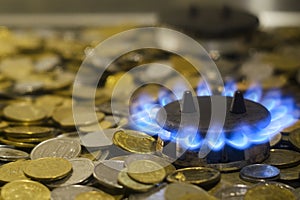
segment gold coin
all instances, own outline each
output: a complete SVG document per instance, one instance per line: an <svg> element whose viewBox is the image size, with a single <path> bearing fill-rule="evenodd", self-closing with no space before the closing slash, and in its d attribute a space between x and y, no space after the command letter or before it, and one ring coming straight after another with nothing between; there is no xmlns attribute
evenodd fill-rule
<svg viewBox="0 0 300 200"><path fill-rule="evenodd" d="M152 137L142 132L130 130L121 130L119 131L118 131L114 134L113 139L114 144L130 152L139 153L151 153L155 152L156 140Z"/></svg>
<svg viewBox="0 0 300 200"><path fill-rule="evenodd" d="M27 104L23 103L25 104L14 104L6 106L3 111L4 116L8 119L17 121L28 122L37 121L41 120L45 118L47 114L42 108L31 104Z"/></svg>
<svg viewBox="0 0 300 200"><path fill-rule="evenodd" d="M251 200L255 199L256 200L280 200L285 199L292 200L296 200L296 198L294 194L289 189L282 187L278 185L272 184L260 184L262 185L258 185L251 188L247 191L244 197L245 200Z"/></svg>
<svg viewBox="0 0 300 200"><path fill-rule="evenodd" d="M16 126L14 127L9 127L4 129L4 133L5 132L7 136L21 138L42 137L44 137L50 135L50 134L53 130L54 129L49 127L33 126Z"/></svg>
<svg viewBox="0 0 300 200"><path fill-rule="evenodd" d="M10 145L21 148L33 148L37 145L33 143L19 142L8 140L7 138L1 137L0 138L0 143L7 144L5 145Z"/></svg>
<svg viewBox="0 0 300 200"><path fill-rule="evenodd" d="M205 200L203 199L208 200L217 200L217 198L216 198L213 196L212 196L206 192L205 191L202 193L192 193L186 194L180 197L178 200Z"/></svg>
<svg viewBox="0 0 300 200"><path fill-rule="evenodd" d="M30 161L26 160L21 160L13 162L12 162L5 164L0 167L0 181L3 182L9 182L17 180L27 180L28 178L24 175L23 171L25 167L29 164Z"/></svg>
<svg viewBox="0 0 300 200"><path fill-rule="evenodd" d="M3 121L1 121L0 124L0 129L2 129L8 127L9 125L7 122Z"/></svg>
<svg viewBox="0 0 300 200"><path fill-rule="evenodd" d="M153 184L161 182L165 177L166 175L165 169L160 165L159 164L149 160L137 160L132 162L131 162L128 167L128 175L133 179L139 182L147 184Z"/></svg>
<svg viewBox="0 0 300 200"><path fill-rule="evenodd" d="M286 128L281 131L283 133L289 133L296 130L296 129L300 129L300 120L297 120L294 124Z"/></svg>
<svg viewBox="0 0 300 200"><path fill-rule="evenodd" d="M125 187L132 190L140 192L144 192L149 191L152 187L153 189L154 185L148 184L146 184L140 183L134 180L129 177L126 171L128 169L125 169L121 171L118 176L118 182Z"/></svg>
<svg viewBox="0 0 300 200"><path fill-rule="evenodd" d="M29 180L18 180L5 184L3 187L1 191L1 197L5 200L29 200L27 199L34 200L49 200L51 195L49 189L45 186L38 182L33 181Z"/></svg>
<svg viewBox="0 0 300 200"><path fill-rule="evenodd" d="M10 140L11 142L24 143L37 144L46 140L54 138L54 133L53 135L46 137L40 137L32 138L34 137L28 138L19 138L11 137L7 136L7 140Z"/></svg>
<svg viewBox="0 0 300 200"><path fill-rule="evenodd" d="M297 129L293 131L289 134L289 140L292 144L292 145L298 149L299 151L300 149L300 128L298 129Z"/></svg>
<svg viewBox="0 0 300 200"><path fill-rule="evenodd" d="M90 192L85 192L80 194L75 197L75 200L90 200L88 199L93 200L114 200L116 199L112 196L104 192L100 191L88 191Z"/></svg>
<svg viewBox="0 0 300 200"><path fill-rule="evenodd" d="M67 160L63 158L47 157L46 158L42 158L31 161L24 169L24 171L25 175L33 179L44 181L51 181L60 179L66 177L72 170L72 164Z"/></svg>

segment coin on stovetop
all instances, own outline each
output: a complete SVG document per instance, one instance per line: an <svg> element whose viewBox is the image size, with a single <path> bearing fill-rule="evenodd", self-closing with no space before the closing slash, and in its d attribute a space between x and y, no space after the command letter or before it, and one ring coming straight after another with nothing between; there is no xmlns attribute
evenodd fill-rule
<svg viewBox="0 0 300 200"><path fill-rule="evenodd" d="M300 153L295 151L283 149L271 149L269 158L268 158L263 162L266 164L272 165L277 167L280 168L284 168L296 166L299 164L300 164Z"/></svg>
<svg viewBox="0 0 300 200"><path fill-rule="evenodd" d="M187 168L179 169L167 176L167 181L172 182L182 182L194 184L198 185L202 187L210 187L220 181L221 175L219 171L211 168L201 167L189 167L191 168Z"/></svg>
<svg viewBox="0 0 300 200"><path fill-rule="evenodd" d="M296 200L296 198L292 191L284 187L282 187L279 185L266 183L264 184L260 184L253 187L248 190L245 195L245 200L254 200L252 199L259 200L281 200L283 199Z"/></svg>
<svg viewBox="0 0 300 200"><path fill-rule="evenodd" d="M297 165L299 166L289 168L281 169L280 172L280 180L289 181L296 180L300 179L300 165Z"/></svg>
<svg viewBox="0 0 300 200"><path fill-rule="evenodd" d="M115 198L113 196L102 191L88 191L90 192L85 192L80 194L75 197L75 200L90 200L88 199L93 200L115 200Z"/></svg>
<svg viewBox="0 0 300 200"><path fill-rule="evenodd" d="M72 164L67 160L63 158L60 158L49 157L45 158L42 158L30 161L30 162L23 170L25 175L33 179L41 181L52 181L64 178L65 177L72 171Z"/></svg>
<svg viewBox="0 0 300 200"><path fill-rule="evenodd" d="M27 199L34 200L49 200L50 198L50 192L48 188L40 183L35 181L27 180L16 180L18 181L13 181L4 185L1 190L1 197L6 200L23 200Z"/></svg>
<svg viewBox="0 0 300 200"><path fill-rule="evenodd" d="M300 120L297 120L294 124L286 128L281 131L283 133L289 133L298 129L300 129Z"/></svg>
<svg viewBox="0 0 300 200"><path fill-rule="evenodd" d="M19 138L38 137L45 137L49 135L51 135L51 133L53 130L54 129L49 127L35 126L16 126L14 127L9 127L4 129L4 132L7 136Z"/></svg>
<svg viewBox="0 0 300 200"><path fill-rule="evenodd" d="M155 152L155 146L156 142L154 138L142 132L130 130L120 130L116 132L115 133L113 137L113 143L118 146L130 152L139 153L151 153Z"/></svg>
<svg viewBox="0 0 300 200"><path fill-rule="evenodd" d="M51 191L51 200L74 200L76 196L82 193L88 192L91 191L101 191L98 189L93 187L81 185L68 185L70 186L65 186L56 188Z"/></svg>
<svg viewBox="0 0 300 200"><path fill-rule="evenodd" d="M30 155L26 152L20 150L9 148L1 148L0 146L0 161L15 161L21 159L27 159L29 156Z"/></svg>
<svg viewBox="0 0 300 200"><path fill-rule="evenodd" d="M3 113L6 118L12 120L26 122L38 121L44 119L47 115L47 113L40 107L30 104L25 103L23 104L12 104L7 106L3 109Z"/></svg>
<svg viewBox="0 0 300 200"><path fill-rule="evenodd" d="M127 172L130 177L136 181L147 184L155 184L160 182L165 178L166 174L164 167L163 167L157 163L149 160L138 160L131 162L128 166L128 170Z"/></svg>
<svg viewBox="0 0 300 200"><path fill-rule="evenodd" d="M32 150L30 156L32 160L45 157L60 157L68 159L74 158L78 156L80 154L81 150L81 146L79 142L75 140L70 139L58 138L53 138L55 139L50 139L40 143Z"/></svg>
<svg viewBox="0 0 300 200"><path fill-rule="evenodd" d="M240 172L240 178L246 181L253 182L257 182L265 180L274 180L278 179L280 174L280 170L276 167L270 165L264 164L251 164L253 165L249 165L242 168Z"/></svg>
<svg viewBox="0 0 300 200"><path fill-rule="evenodd" d="M83 182L89 178L92 174L94 169L94 165L92 161L86 158L75 158L69 160L72 165L72 173L68 176L62 179L48 183L47 186L52 187L60 187L70 185L78 184Z"/></svg>
<svg viewBox="0 0 300 200"><path fill-rule="evenodd" d="M139 192L144 192L148 191L154 187L155 185L150 184L146 184L140 183L136 181L129 177L127 173L127 169L123 169L118 175L118 182L125 187L131 190Z"/></svg>
<svg viewBox="0 0 300 200"><path fill-rule="evenodd" d="M23 172L24 168L32 161L24 160L20 160L18 161L12 162L5 164L0 167L0 182L9 182L17 180L26 180L28 179Z"/></svg>
<svg viewBox="0 0 300 200"><path fill-rule="evenodd" d="M291 144L299 151L300 151L300 128L295 130L294 130L291 132L290 133L288 138Z"/></svg>
<svg viewBox="0 0 300 200"><path fill-rule="evenodd" d="M123 186L118 183L118 175L120 172L120 171L124 169L124 161L110 160L104 160L95 166L93 174L94 178L98 180L99 183L109 188L116 189L123 189Z"/></svg>

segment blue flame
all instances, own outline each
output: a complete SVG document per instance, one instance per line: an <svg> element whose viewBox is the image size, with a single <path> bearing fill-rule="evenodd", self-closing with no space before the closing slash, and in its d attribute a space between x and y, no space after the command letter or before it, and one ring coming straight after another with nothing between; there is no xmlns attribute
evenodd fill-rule
<svg viewBox="0 0 300 200"><path fill-rule="evenodd" d="M150 96L151 95L143 94L137 99L137 105L131 106L131 119L137 129L146 132L151 135L157 135L163 140L178 143L184 148L194 150L199 149L204 144L214 151L219 151L226 145L242 150L248 148L252 145L266 143L283 129L293 124L296 120L293 115L295 104L292 97L282 95L280 90L273 90L266 92L263 96L263 89L258 85L252 85L244 94L245 99L251 100L259 103L268 109L271 115L271 120L269 125L261 129L258 129L263 126L264 122L259 123L254 127L248 124L241 124L236 127L232 133L228 134L222 133L217 137L213 134L206 134L206 138L202 138L200 133L197 133L197 127L187 127L177 132L172 132L165 130L158 125L156 121L156 117L158 110L167 104L181 98L182 95L187 88L184 84L178 84L173 88L172 92L165 90L161 90L158 95L158 99L155 103ZM237 88L236 84L232 80L225 85L223 95L232 97ZM200 82L197 89L197 96L207 96L212 94L208 86L204 82Z"/></svg>

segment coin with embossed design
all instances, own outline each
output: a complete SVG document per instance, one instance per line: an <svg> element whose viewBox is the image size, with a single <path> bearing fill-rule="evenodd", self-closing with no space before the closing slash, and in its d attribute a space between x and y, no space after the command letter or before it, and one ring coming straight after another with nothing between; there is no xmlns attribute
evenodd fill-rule
<svg viewBox="0 0 300 200"><path fill-rule="evenodd" d="M0 167L0 182L9 182L17 180L24 180L28 179L23 172L24 168L32 161L24 160L20 160L18 161L12 162L5 164Z"/></svg>

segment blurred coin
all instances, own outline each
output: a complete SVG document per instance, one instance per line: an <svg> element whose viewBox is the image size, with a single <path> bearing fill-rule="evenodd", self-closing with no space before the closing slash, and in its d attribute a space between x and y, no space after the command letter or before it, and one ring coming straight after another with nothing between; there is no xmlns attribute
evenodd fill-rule
<svg viewBox="0 0 300 200"><path fill-rule="evenodd" d="M79 157L84 158L86 158L92 161L96 161L102 158L106 152L105 150L96 150L90 151L92 150L88 150L86 151L82 151L79 156Z"/></svg>
<svg viewBox="0 0 300 200"><path fill-rule="evenodd" d="M286 128L281 131L283 133L289 133L297 129L300 129L300 120L297 120L294 124Z"/></svg>
<svg viewBox="0 0 300 200"><path fill-rule="evenodd" d="M75 200L90 200L88 199L93 200L115 200L115 198L113 196L102 191L88 191L90 192L85 192L80 194L75 197Z"/></svg>
<svg viewBox="0 0 300 200"><path fill-rule="evenodd" d="M289 168L285 168L280 170L280 180L289 181L296 180L300 179L300 165L297 165L299 166Z"/></svg>
<svg viewBox="0 0 300 200"><path fill-rule="evenodd" d="M276 134L269 138L270 147L272 147L279 143L280 142L282 138L282 134L280 132Z"/></svg>
<svg viewBox="0 0 300 200"><path fill-rule="evenodd" d="M145 192L150 190L150 189L154 187L154 185L148 184L146 184L140 183L130 178L127 173L127 169L123 169L118 175L118 182L125 187L131 190L139 192Z"/></svg>
<svg viewBox="0 0 300 200"><path fill-rule="evenodd" d="M240 176L243 180L253 182L257 182L263 180L274 180L278 179L280 174L280 170L276 167L270 165L264 164L251 164L253 165L249 165L242 168L240 172Z"/></svg>
<svg viewBox="0 0 300 200"><path fill-rule="evenodd" d="M263 184L259 184L251 188L246 192L244 200L254 200L252 199L258 200L264 200L268 199L272 200L279 199L277 200L283 199L296 200L296 198L292 191L286 188L279 185L267 183Z"/></svg>
<svg viewBox="0 0 300 200"><path fill-rule="evenodd" d="M60 179L66 177L72 170L72 164L67 160L63 158L60 158L49 157L45 158L41 158L31 161L30 162L23 170L25 175L35 180L44 181L52 181Z"/></svg>
<svg viewBox="0 0 300 200"><path fill-rule="evenodd" d="M133 161L140 160L148 160L153 161L157 163L163 167L164 167L165 170L167 175L171 173L177 169L170 163L172 162L167 160L167 159L153 155L149 154L131 154L133 155L128 155L125 160L125 165L128 167Z"/></svg>
<svg viewBox="0 0 300 200"><path fill-rule="evenodd" d="M45 137L52 134L50 133L53 132L53 128L48 127L36 126L16 126L14 127L9 127L4 129L5 134L12 137L22 138L27 137Z"/></svg>
<svg viewBox="0 0 300 200"><path fill-rule="evenodd" d="M24 168L30 163L30 161L24 160L20 160L18 161L12 162L5 164L0 167L0 181L3 182L9 182L17 180L25 180L29 179L28 176L27 178L23 172Z"/></svg>
<svg viewBox="0 0 300 200"><path fill-rule="evenodd" d="M3 111L4 116L8 119L17 121L28 122L36 121L44 119L47 115L47 113L40 107L34 105L28 104L13 104L6 106Z"/></svg>
<svg viewBox="0 0 300 200"><path fill-rule="evenodd" d="M31 151L30 156L32 160L45 157L58 157L65 158L69 159L77 157L80 154L81 150L81 146L79 142L75 140L69 139L59 138L55 138L53 139L47 140L39 144Z"/></svg>
<svg viewBox="0 0 300 200"><path fill-rule="evenodd" d="M294 193L296 196L297 200L299 200L300 198L300 187L298 188L296 188L294 192Z"/></svg>
<svg viewBox="0 0 300 200"><path fill-rule="evenodd" d="M92 175L94 169L94 165L91 160L90 160L86 158L72 158L74 159L69 159L69 160L72 165L72 173L68 176L60 180L52 182L47 184L48 187L59 187L77 184L84 182L87 179Z"/></svg>
<svg viewBox="0 0 300 200"><path fill-rule="evenodd" d="M167 176L167 181L172 182L182 182L194 184L198 185L202 187L210 187L220 181L221 175L219 171L211 168L201 167L189 167L191 168L187 168L179 169Z"/></svg>
<svg viewBox="0 0 300 200"><path fill-rule="evenodd" d="M155 147L156 143L154 138L150 136L145 133L139 131L129 130L120 130L116 132L115 133L113 139L113 143L118 146L130 152L139 153L151 153L155 152Z"/></svg>
<svg viewBox="0 0 300 200"><path fill-rule="evenodd" d="M0 161L15 161L21 159L25 159L29 158L29 154L26 152L20 150L9 148L4 148L0 147Z"/></svg>
<svg viewBox="0 0 300 200"><path fill-rule="evenodd" d="M4 144L9 145L20 148L26 148L30 149L35 147L37 145L33 143L19 142L8 140L7 138L1 137L0 138L0 142Z"/></svg>
<svg viewBox="0 0 300 200"><path fill-rule="evenodd" d="M48 188L40 183L35 181L27 180L16 180L18 181L13 181L4 185L2 189L1 190L1 197L6 200L23 200L27 199L34 200L49 200L50 198L50 192Z"/></svg>
<svg viewBox="0 0 300 200"><path fill-rule="evenodd" d="M71 185L67 186L61 187L56 188L51 191L51 200L74 200L76 196L82 193L83 193L91 191L101 191L98 189L93 187L81 185Z"/></svg>
<svg viewBox="0 0 300 200"><path fill-rule="evenodd" d="M7 136L6 138L11 141L14 142L23 143L21 142L35 144L42 142L46 140L48 140L52 138L54 138L54 134L53 133L51 137L51 135L47 137L41 137L33 138L35 137L27 138L19 138L11 137Z"/></svg>
<svg viewBox="0 0 300 200"><path fill-rule="evenodd" d="M157 163L149 160L138 160L131 162L128 166L128 170L127 172L130 177L136 181L147 184L155 184L160 182L165 178L166 174L164 167L163 167Z"/></svg>
<svg viewBox="0 0 300 200"><path fill-rule="evenodd" d="M230 187L227 187L223 188L216 192L214 196L218 198L218 199L222 199L231 200L229 199L236 200L243 200L245 194L249 188L248 186L240 184L236 185Z"/></svg>
<svg viewBox="0 0 300 200"><path fill-rule="evenodd" d="M168 185L167 185L164 196L165 200L180 200L187 199L185 200L192 199L197 199L216 200L216 198L210 195L203 189L199 187L192 184L187 183L183 183L177 182L179 183L172 183Z"/></svg>
<svg viewBox="0 0 300 200"><path fill-rule="evenodd" d="M79 134L75 131L76 132L71 132L63 133L57 136L57 138L69 139L78 141L80 144L80 139Z"/></svg>
<svg viewBox="0 0 300 200"><path fill-rule="evenodd" d="M110 103L112 102L107 102L98 106L99 110L104 113L112 115L123 116L125 117L129 115L129 110L128 105L122 102L116 102Z"/></svg>
<svg viewBox="0 0 300 200"><path fill-rule="evenodd" d="M123 161L125 161L128 157L128 155L123 155L125 156L118 156L110 158L109 160Z"/></svg>
<svg viewBox="0 0 300 200"><path fill-rule="evenodd" d="M300 164L300 153L291 150L281 149L271 149L270 152L270 156L263 162L266 164L272 165L277 167L279 168L283 168L295 166L299 164Z"/></svg>
<svg viewBox="0 0 300 200"><path fill-rule="evenodd" d="M114 189L123 189L123 186L118 183L118 175L124 168L124 161L107 160L103 160L103 161L96 165L94 169L93 176L97 179L99 183L109 188Z"/></svg>
<svg viewBox="0 0 300 200"><path fill-rule="evenodd" d="M113 144L112 139L107 137L106 133L105 135L105 130L99 130L99 131L87 133L81 133L79 134L80 138L81 144L82 145L88 148L91 147L105 147L109 146Z"/></svg>
<svg viewBox="0 0 300 200"><path fill-rule="evenodd" d="M295 148L299 151L300 151L300 128L295 130L294 129L291 133L290 131L289 137L288 135L289 140Z"/></svg>

